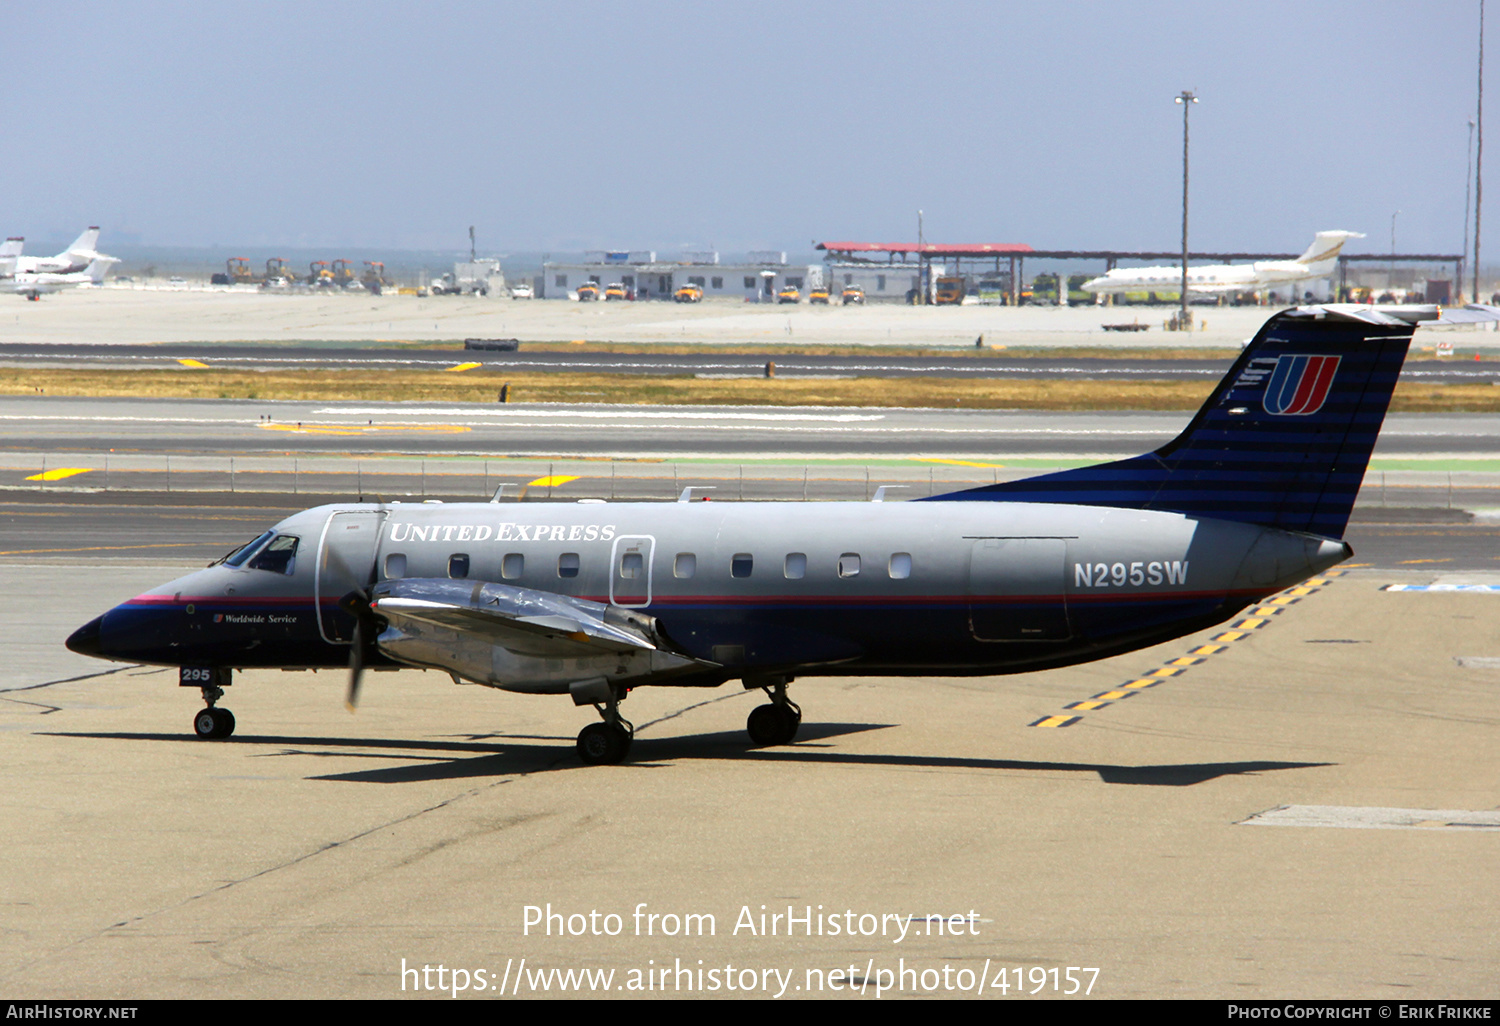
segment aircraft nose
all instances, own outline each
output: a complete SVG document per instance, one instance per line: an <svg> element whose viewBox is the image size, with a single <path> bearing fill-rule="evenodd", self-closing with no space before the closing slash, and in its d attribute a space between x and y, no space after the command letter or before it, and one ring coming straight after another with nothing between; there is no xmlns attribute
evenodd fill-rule
<svg viewBox="0 0 1500 1026"><path fill-rule="evenodd" d="M73 632L65 642L67 649L81 654L100 658L102 654L100 636L103 615L95 618Z"/></svg>

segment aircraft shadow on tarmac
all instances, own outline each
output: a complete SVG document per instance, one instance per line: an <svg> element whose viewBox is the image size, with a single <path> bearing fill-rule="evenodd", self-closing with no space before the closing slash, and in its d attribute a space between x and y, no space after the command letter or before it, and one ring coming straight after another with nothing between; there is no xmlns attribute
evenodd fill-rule
<svg viewBox="0 0 1500 1026"><path fill-rule="evenodd" d="M771 748L748 748L743 731L728 731L655 738L637 738L622 769L667 769L670 763L733 759L811 764L883 766L903 768L1095 773L1102 783L1155 786L1191 786L1221 777L1278 770L1321 768L1332 764L1259 760L1221 763L1191 763L1136 766L996 759L973 757L851 753L833 752L818 741L889 727L893 724L823 723L803 725L796 744ZM281 749L263 755L398 759L418 763L308 777L313 780L393 784L525 774L561 770L595 770L577 762L570 738L532 735L479 735L470 740L423 739L419 740L239 735L213 744L275 746ZM206 742L184 734L108 732L46 732L47 736L202 744Z"/></svg>

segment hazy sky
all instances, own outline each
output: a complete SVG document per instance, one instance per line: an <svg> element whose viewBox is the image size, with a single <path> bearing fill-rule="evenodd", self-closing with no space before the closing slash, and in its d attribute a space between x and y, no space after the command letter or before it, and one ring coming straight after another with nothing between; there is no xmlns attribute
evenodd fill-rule
<svg viewBox="0 0 1500 1026"><path fill-rule="evenodd" d="M1019 241L1041 248L1176 248L1180 229L1182 89L1202 96L1192 112L1192 248L1301 251L1318 228L1366 231L1351 252L1388 252L1393 211L1401 251L1458 252L1462 247L1467 124L1475 109L1478 0L1273 2L779 3L195 3L6 4L0 49L5 85L0 234L68 240L88 223L147 245L326 246L467 249L467 225L477 225L481 250L499 252L605 248L810 249L812 240L914 240L921 207L929 242ZM1491 134L1491 190L1500 190L1500 135ZM1500 255L1500 222L1493 222L1487 252Z"/></svg>

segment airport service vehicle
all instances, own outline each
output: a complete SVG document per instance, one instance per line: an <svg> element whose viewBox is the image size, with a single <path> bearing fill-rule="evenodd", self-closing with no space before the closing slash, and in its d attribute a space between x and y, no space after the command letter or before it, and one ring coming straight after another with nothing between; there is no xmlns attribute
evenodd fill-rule
<svg viewBox="0 0 1500 1026"><path fill-rule="evenodd" d="M579 301L594 301L599 299L600 288L598 284L594 282L585 282L578 287L577 294Z"/></svg>
<svg viewBox="0 0 1500 1026"><path fill-rule="evenodd" d="M777 294L777 300L779 304L789 303L795 304L800 302L800 291L796 286L788 285L780 289Z"/></svg>
<svg viewBox="0 0 1500 1026"><path fill-rule="evenodd" d="M605 301L625 301L628 297L627 291L623 283L619 282L614 282L607 285L605 289L604 296Z"/></svg>
<svg viewBox="0 0 1500 1026"><path fill-rule="evenodd" d="M829 305L830 299L830 291L827 287L821 286L816 286L811 289L809 293L809 303L814 304Z"/></svg>
<svg viewBox="0 0 1500 1026"><path fill-rule="evenodd" d="M849 285L844 288L841 294L841 300L844 305L857 304L863 304L865 301L865 293L861 286Z"/></svg>
<svg viewBox="0 0 1500 1026"><path fill-rule="evenodd" d="M1301 256L1289 261L1261 261L1240 265L1208 265L1188 268L1188 293L1227 294L1256 292L1297 282L1329 277L1334 272L1342 246L1347 239L1365 237L1359 233L1344 231L1325 231L1316 233L1313 243ZM1164 267L1116 268L1106 274L1082 283L1081 290L1094 294L1154 293L1165 292L1180 294L1183 276L1181 265Z"/></svg>
<svg viewBox="0 0 1500 1026"><path fill-rule="evenodd" d="M432 295L458 295L467 294L484 296L488 295L488 287L486 283L480 280L468 279L461 279L452 272L446 272L438 278L433 280L429 285L429 290Z"/></svg>
<svg viewBox="0 0 1500 1026"><path fill-rule="evenodd" d="M1500 320L1500 309L1332 305L1286 310L1268 320L1176 440L1142 456L904 502L691 502L688 489L676 503L341 503L294 514L205 569L139 594L77 629L67 647L99 658L179 667L179 683L200 688L206 703L193 725L202 738L225 738L235 727L232 715L217 704L237 667L350 667L348 702L354 705L365 668L423 667L501 690L569 696L602 716L578 735L577 750L587 763L615 762L629 751L633 729L619 709L633 689L647 686L714 687L735 679L770 696L746 722L754 744L786 744L795 738L803 715L786 690L799 677L858 675L990 676L1079 664L1156 644L1206 628L1351 556L1343 534L1417 321Z"/></svg>
<svg viewBox="0 0 1500 1026"><path fill-rule="evenodd" d="M965 295L965 282L963 278L958 276L938 277L934 284L934 305L961 304Z"/></svg>
<svg viewBox="0 0 1500 1026"><path fill-rule="evenodd" d="M531 283L521 282L511 287L510 293L512 299L530 299L534 298L534 291Z"/></svg>
<svg viewBox="0 0 1500 1026"><path fill-rule="evenodd" d="M692 303L701 302L703 298L703 288L695 283L688 283L677 289L674 294L674 301L681 303Z"/></svg>

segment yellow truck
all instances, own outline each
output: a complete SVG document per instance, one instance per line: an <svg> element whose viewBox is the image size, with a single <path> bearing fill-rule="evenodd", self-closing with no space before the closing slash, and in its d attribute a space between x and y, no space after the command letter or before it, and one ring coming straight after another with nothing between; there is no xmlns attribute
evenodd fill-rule
<svg viewBox="0 0 1500 1026"><path fill-rule="evenodd" d="M959 276L947 276L937 278L934 284L934 305L945 305L961 304L965 295L965 280Z"/></svg>

